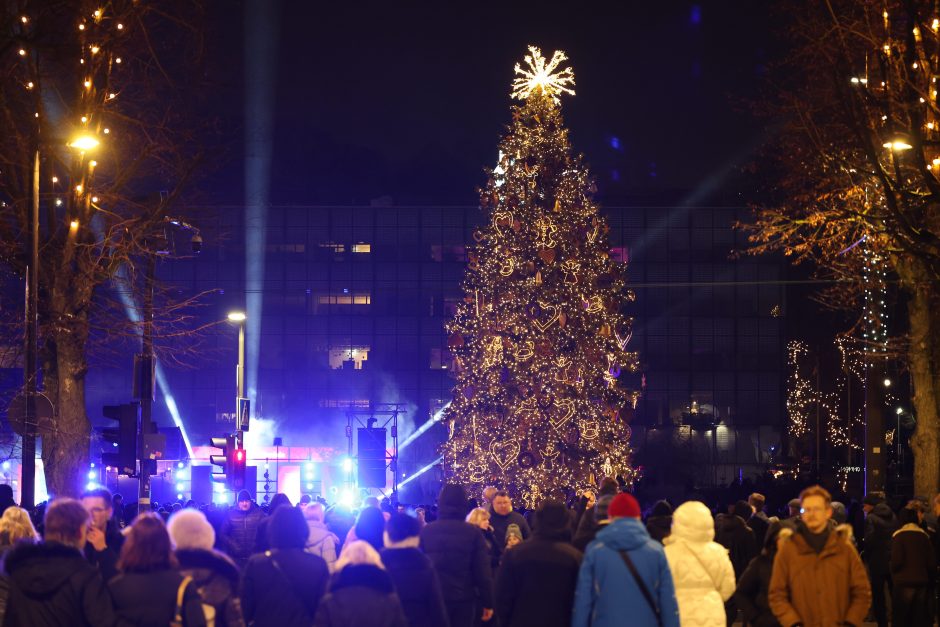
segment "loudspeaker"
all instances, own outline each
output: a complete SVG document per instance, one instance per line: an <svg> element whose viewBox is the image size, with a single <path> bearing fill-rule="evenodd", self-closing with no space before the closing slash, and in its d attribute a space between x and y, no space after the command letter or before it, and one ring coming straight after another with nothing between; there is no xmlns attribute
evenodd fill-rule
<svg viewBox="0 0 940 627"><path fill-rule="evenodd" d="M358 428L358 467L357 478L359 487L374 488L384 488L387 482L386 465L386 446L387 430L383 428Z"/></svg>

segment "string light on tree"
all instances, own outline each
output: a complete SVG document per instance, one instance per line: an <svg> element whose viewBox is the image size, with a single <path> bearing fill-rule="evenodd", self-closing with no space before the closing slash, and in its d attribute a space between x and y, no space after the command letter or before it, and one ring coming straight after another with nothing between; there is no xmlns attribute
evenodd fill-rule
<svg viewBox="0 0 940 627"><path fill-rule="evenodd" d="M573 94L574 76L563 53L556 51L548 62L537 47L530 47L524 65L517 65L511 94L524 102L513 108L511 129L499 144L499 158L480 197L487 224L472 235L476 245L468 253L468 265L455 317L448 325L450 351L454 354L456 384L452 401L443 415L451 434L442 451L445 466L455 479L475 489L491 483L505 487L531 505L554 487L585 487L612 473L630 482L636 477L630 465L630 419L640 396L629 380L638 370L638 356L628 350L632 319L623 312L633 296L626 283L624 265L610 259L607 238L608 228L592 199L593 183L579 157L573 156L559 107L561 94Z"/></svg>

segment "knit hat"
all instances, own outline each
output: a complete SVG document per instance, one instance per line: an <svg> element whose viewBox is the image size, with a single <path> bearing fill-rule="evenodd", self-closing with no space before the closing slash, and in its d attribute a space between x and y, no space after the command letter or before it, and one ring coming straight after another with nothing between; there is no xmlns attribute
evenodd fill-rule
<svg viewBox="0 0 940 627"><path fill-rule="evenodd" d="M442 487L438 501L438 507L441 517L448 518L458 518L463 519L466 514L467 498L464 488L458 484L447 484Z"/></svg>
<svg viewBox="0 0 940 627"><path fill-rule="evenodd" d="M520 528L518 524L513 523L508 525L506 532L506 537L507 541L510 536L514 536L518 538L521 542L523 538Z"/></svg>
<svg viewBox="0 0 940 627"><path fill-rule="evenodd" d="M243 489L239 491L237 495L236 502L251 501L251 497L248 491Z"/></svg>
<svg viewBox="0 0 940 627"><path fill-rule="evenodd" d="M881 503L885 500L881 494L877 492L869 492L864 498L862 502L865 505L875 506Z"/></svg>
<svg viewBox="0 0 940 627"><path fill-rule="evenodd" d="M639 519L641 516L641 509L636 499L631 495L627 493L620 493L613 498L608 508L608 517L612 519L615 518L635 518Z"/></svg>
<svg viewBox="0 0 940 627"><path fill-rule="evenodd" d="M608 512L609 506L615 495L605 494L598 498L594 508L595 516L595 520L598 522L608 519Z"/></svg>
<svg viewBox="0 0 940 627"><path fill-rule="evenodd" d="M658 517L671 516L673 513L673 507L665 500L660 500L655 503L652 508L649 515L651 517Z"/></svg>
<svg viewBox="0 0 940 627"><path fill-rule="evenodd" d="M215 532L212 526L201 511L192 509L183 509L173 514L169 519L167 526L167 530L176 549L198 549L211 550L215 542Z"/></svg>

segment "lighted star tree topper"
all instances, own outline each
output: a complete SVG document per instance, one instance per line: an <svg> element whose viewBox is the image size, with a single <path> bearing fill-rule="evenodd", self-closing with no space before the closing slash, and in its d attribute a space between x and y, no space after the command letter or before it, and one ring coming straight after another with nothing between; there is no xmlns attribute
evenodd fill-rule
<svg viewBox="0 0 940 627"><path fill-rule="evenodd" d="M452 432L443 449L444 463L452 478L475 490L489 484L504 486L531 506L552 488L585 488L604 476L620 476L629 482L636 477L630 463L630 421L640 393L631 385L638 370L638 356L628 350L632 321L626 311L635 297L626 284L625 265L610 258L606 223L592 199L594 186L580 156L573 156L559 107L561 94L573 94L574 78L572 68L559 68L566 55L556 51L548 63L538 48L530 47L524 67L517 65L512 95L524 102L512 109L513 122L499 146L499 160L481 194L481 206L487 217L486 225L474 233L475 246L468 255L468 268L462 285L464 296L448 326L449 346L456 361L454 397L444 416Z"/></svg>

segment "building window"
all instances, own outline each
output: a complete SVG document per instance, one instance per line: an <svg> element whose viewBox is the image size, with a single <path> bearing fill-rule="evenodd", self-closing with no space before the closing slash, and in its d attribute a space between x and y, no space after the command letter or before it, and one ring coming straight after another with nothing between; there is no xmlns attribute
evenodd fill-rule
<svg viewBox="0 0 940 627"><path fill-rule="evenodd" d="M446 349L436 348L432 348L430 352L430 369L452 370L454 366L454 359L451 353Z"/></svg>
<svg viewBox="0 0 940 627"><path fill-rule="evenodd" d="M450 261L464 262L467 260L466 247L461 245L454 246L430 245L431 259L437 262Z"/></svg>
<svg viewBox="0 0 940 627"><path fill-rule="evenodd" d="M320 243L319 246L322 249L335 253L344 253L346 248L344 244L341 244L329 242L327 243Z"/></svg>
<svg viewBox="0 0 940 627"><path fill-rule="evenodd" d="M368 293L342 293L340 294L318 294L314 303L314 313L320 313L320 308L332 306L366 306L371 304L371 295Z"/></svg>
<svg viewBox="0 0 940 627"><path fill-rule="evenodd" d="M357 347L329 348L329 364L331 369L349 369L362 370L364 362L368 360L368 355L371 347L364 347L361 346Z"/></svg>
<svg viewBox="0 0 940 627"><path fill-rule="evenodd" d="M619 263L627 263L629 259L629 255L627 247L614 247L609 250L609 255L612 260Z"/></svg>
<svg viewBox="0 0 940 627"><path fill-rule="evenodd" d="M371 253L371 244L367 243L359 243L351 245L351 251L354 253Z"/></svg>

